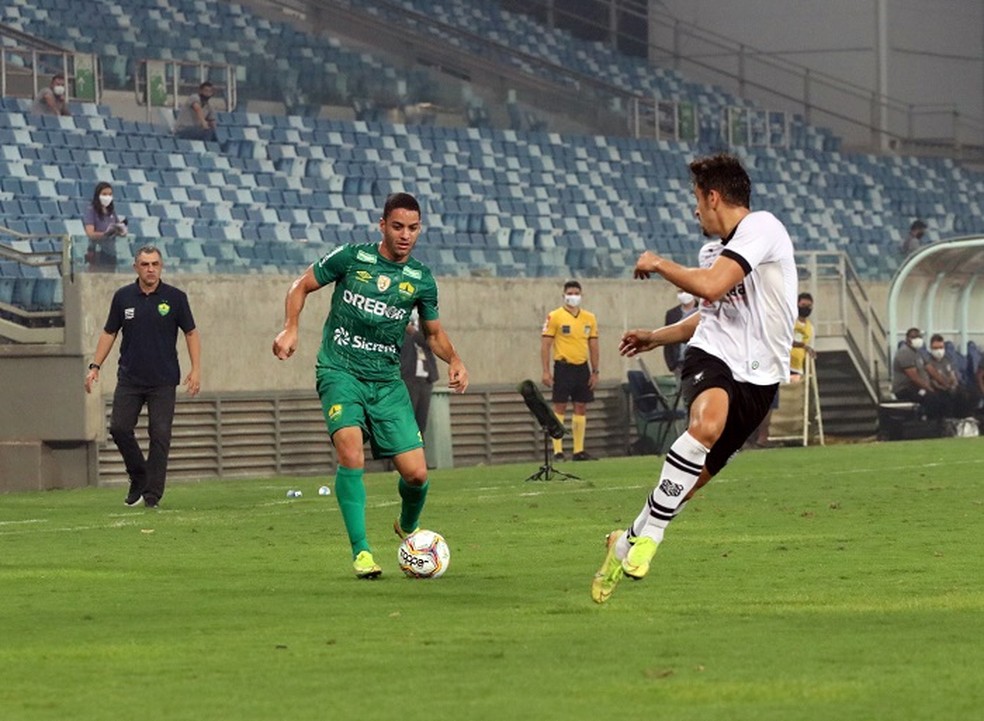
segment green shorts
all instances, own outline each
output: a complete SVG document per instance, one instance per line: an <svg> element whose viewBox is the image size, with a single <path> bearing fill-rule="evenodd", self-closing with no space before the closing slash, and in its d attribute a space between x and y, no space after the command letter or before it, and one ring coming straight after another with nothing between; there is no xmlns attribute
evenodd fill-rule
<svg viewBox="0 0 984 721"><path fill-rule="evenodd" d="M416 422L408 390L402 379L387 381L363 381L344 371L325 369L317 369L317 388L330 437L341 428L357 426L362 428L364 438L368 438L374 458L388 458L423 446L422 436Z"/></svg>

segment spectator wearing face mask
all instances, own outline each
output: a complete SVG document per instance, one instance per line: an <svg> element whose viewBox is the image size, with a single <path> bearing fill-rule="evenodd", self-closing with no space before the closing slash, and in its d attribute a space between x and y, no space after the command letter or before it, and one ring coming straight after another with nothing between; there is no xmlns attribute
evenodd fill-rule
<svg viewBox="0 0 984 721"><path fill-rule="evenodd" d="M814 300L811 294L805 292L798 295L798 316L794 324L794 341L790 356L790 364L791 382L800 382L803 378L805 371L807 355L815 359L815 352L812 345L815 334L813 325L809 318L812 312Z"/></svg>
<svg viewBox="0 0 984 721"><path fill-rule="evenodd" d="M86 254L86 260L90 271L116 271L116 238L127 235L126 217L117 215L114 204L112 186L106 182L101 182L96 185L91 204L84 216L83 223L89 242Z"/></svg>
<svg viewBox="0 0 984 721"><path fill-rule="evenodd" d="M974 389L963 386L950 358L946 354L944 337L939 334L933 334L930 340L930 357L926 364L926 369L932 388L949 399L952 416L958 418L968 416L973 412L975 404L975 396Z"/></svg>
<svg viewBox="0 0 984 721"><path fill-rule="evenodd" d="M544 386L552 389L553 409L559 421L563 424L568 400L573 404L571 429L573 440L573 461L594 460L584 449L586 430L586 405L593 400L593 393L599 377L599 345L596 315L581 308L582 288L577 280L568 280L563 286L564 304L549 313L543 326L541 337L541 360ZM564 460L562 439L553 439L554 459Z"/></svg>
<svg viewBox="0 0 984 721"><path fill-rule="evenodd" d="M691 315L697 311L697 305L696 298L691 294L679 289L677 295L678 304L665 312L664 325L671 325ZM675 343L664 346L664 359L669 370L678 375L681 368L686 347L686 343Z"/></svg>
<svg viewBox="0 0 984 721"><path fill-rule="evenodd" d="M65 76L61 74L56 74L51 79L49 86L45 88L37 95L33 108L34 113L40 115L67 116L71 115L69 108Z"/></svg>
<svg viewBox="0 0 984 721"><path fill-rule="evenodd" d="M951 403L948 397L934 388L926 368L926 359L922 352L924 345L923 335L919 328L913 327L906 332L906 342L897 349L893 363L892 392L898 400L914 402L919 403L928 419L938 420L950 415Z"/></svg>
<svg viewBox="0 0 984 721"><path fill-rule="evenodd" d="M200 84L197 92L189 96L181 107L175 122L175 135L180 138L215 141L216 115L209 103L214 94L214 87L211 82L205 81Z"/></svg>

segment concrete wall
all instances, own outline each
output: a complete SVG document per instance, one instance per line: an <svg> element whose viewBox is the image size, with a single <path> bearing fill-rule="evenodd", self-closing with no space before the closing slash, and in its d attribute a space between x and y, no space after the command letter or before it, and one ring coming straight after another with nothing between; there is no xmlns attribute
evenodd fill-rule
<svg viewBox="0 0 984 721"><path fill-rule="evenodd" d="M800 0L756 0L752 2L734 2L730 0L649 0L656 11L726 37L749 48L771 54L872 91L878 88L877 26L876 11L881 0L828 0L819 3ZM887 63L885 95L904 104L954 104L961 114L979 120L984 116L984 4L977 0L883 0L886 16ZM952 118L943 113L920 116L915 129L920 136L947 136L952 130ZM863 133L852 139L850 127L839 128L831 117L817 117L818 124L830 124L847 135L849 141L866 142ZM767 87L785 87L786 79L777 75ZM816 88L814 102L823 103L825 94ZM766 97L769 108L781 106L775 98ZM838 105L848 102L846 96L837 96ZM705 55L703 62L719 62Z"/></svg>
<svg viewBox="0 0 984 721"><path fill-rule="evenodd" d="M284 297L292 278L288 276L192 276L165 272L165 279L187 291L203 340L203 391L295 390L313 388L313 369L324 319L330 307L330 287L311 295L301 318L301 345L293 358L283 363L272 356L272 341L282 326ZM474 385L514 384L525 378L540 379L539 345L541 328L547 312L562 304L562 279L439 278L441 320L464 360ZM585 308L595 313L599 322L602 381L622 381L633 362L619 357L617 350L619 337L626 328L661 326L666 309L676 304L676 288L661 280L582 280ZM124 275L82 275L83 352L91 357L113 290L130 279ZM113 393L118 345L105 363L101 381L101 393ZM833 302L825 304L822 285L816 300L816 318L822 321L832 309ZM652 373L666 373L661 351L645 356ZM870 289L878 313L883 313L885 292L875 286ZM183 372L187 369L187 355L183 340L178 339Z"/></svg>

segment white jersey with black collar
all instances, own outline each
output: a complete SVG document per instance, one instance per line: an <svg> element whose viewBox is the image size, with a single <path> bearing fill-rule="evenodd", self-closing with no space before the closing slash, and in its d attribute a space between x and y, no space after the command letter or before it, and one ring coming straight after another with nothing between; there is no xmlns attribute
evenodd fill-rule
<svg viewBox="0 0 984 721"><path fill-rule="evenodd" d="M768 385L788 381L794 322L797 315L798 282L792 242L783 224L768 211L755 211L745 216L728 238L707 243L699 251L699 266L708 268L722 255L739 263L745 272L745 278L717 301L702 300L700 304L701 320L689 344L720 359L729 366L736 380L759 385Z"/></svg>

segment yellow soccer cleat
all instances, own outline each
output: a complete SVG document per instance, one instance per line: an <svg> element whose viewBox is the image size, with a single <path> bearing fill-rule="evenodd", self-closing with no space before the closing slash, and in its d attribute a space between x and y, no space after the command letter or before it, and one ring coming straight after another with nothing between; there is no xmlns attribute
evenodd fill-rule
<svg viewBox="0 0 984 721"><path fill-rule="evenodd" d="M616 543L625 532L621 530L614 530L606 538L607 553L604 562L594 577L591 588L592 599L599 604L606 602L623 576L622 562L616 557L615 552Z"/></svg>
<svg viewBox="0 0 984 721"><path fill-rule="evenodd" d="M653 539L645 536L638 536L630 540L631 545L626 557L621 563L621 567L625 574L635 580L640 580L645 577L649 570L651 561L657 551L658 545Z"/></svg>
<svg viewBox="0 0 984 721"><path fill-rule="evenodd" d="M413 534L420 530L419 526L411 531L405 531L401 528L399 517L395 521L394 519L393 527L395 534L402 540Z"/></svg>
<svg viewBox="0 0 984 721"><path fill-rule="evenodd" d="M357 578L364 579L373 579L381 575L382 571L380 567L374 560L370 551L361 551L354 560L353 565L354 571Z"/></svg>

